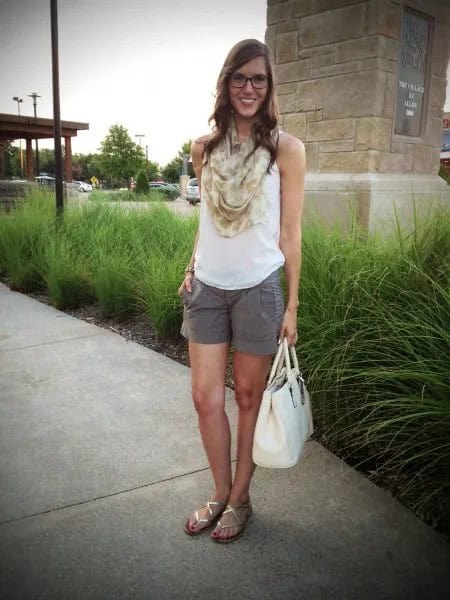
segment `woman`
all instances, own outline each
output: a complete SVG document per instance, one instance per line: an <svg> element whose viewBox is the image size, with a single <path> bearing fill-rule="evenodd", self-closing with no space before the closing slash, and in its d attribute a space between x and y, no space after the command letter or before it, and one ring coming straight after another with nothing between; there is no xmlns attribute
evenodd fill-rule
<svg viewBox="0 0 450 600"><path fill-rule="evenodd" d="M227 57L218 80L215 107L210 120L215 122L214 132L195 141L191 148L193 167L202 190L200 224L191 260L179 292L184 304L183 335L189 339L193 400L198 416L200 432L215 484L214 492L205 506L194 511L185 524L184 531L189 535L198 535L216 524L211 536L215 542L232 542L240 536L251 514L249 490L255 467L252 458L252 448L257 416L272 358L277 349L278 340L286 336L290 347L298 342L296 330L301 253L301 218L303 203L305 156L303 144L296 138L278 130L273 70L268 48L258 40L244 40L234 46ZM230 426L225 410L225 376L230 346L234 347L233 366L236 402L238 406L237 458L234 481L232 477L230 455ZM285 272L288 294L285 308L279 281L279 270L283 265Z"/></svg>

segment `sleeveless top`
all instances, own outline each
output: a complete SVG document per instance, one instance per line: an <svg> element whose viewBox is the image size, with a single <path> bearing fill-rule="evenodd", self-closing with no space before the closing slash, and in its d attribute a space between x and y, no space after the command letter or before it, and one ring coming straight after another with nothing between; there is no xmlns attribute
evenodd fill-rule
<svg viewBox="0 0 450 600"><path fill-rule="evenodd" d="M255 225L231 238L227 238L219 235L212 221L206 199L201 197L199 236L195 258L195 275L201 281L209 285L222 289L230 290L250 288L260 283L274 271L280 268L285 263L285 258L279 246L280 228L280 176L276 162L269 173L265 175L264 190L267 202L267 219L265 223Z"/></svg>

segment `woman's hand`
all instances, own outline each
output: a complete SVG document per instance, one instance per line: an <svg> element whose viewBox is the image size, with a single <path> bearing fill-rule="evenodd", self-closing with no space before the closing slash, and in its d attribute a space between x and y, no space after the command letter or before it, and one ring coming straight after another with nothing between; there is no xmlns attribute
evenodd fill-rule
<svg viewBox="0 0 450 600"><path fill-rule="evenodd" d="M282 324L279 335L279 339L281 340L285 337L287 338L287 342L289 347L295 346L297 342L298 338L297 329L297 310L293 309L287 308L285 312Z"/></svg>
<svg viewBox="0 0 450 600"><path fill-rule="evenodd" d="M184 289L185 290L189 293L193 292L192 291L192 285L193 273L189 272L186 273L186 274L183 282L179 288L177 293L180 298Z"/></svg>

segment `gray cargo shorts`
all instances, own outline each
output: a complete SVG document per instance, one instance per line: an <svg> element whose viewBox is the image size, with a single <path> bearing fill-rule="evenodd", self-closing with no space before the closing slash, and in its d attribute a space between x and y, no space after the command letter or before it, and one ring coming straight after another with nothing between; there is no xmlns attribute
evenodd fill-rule
<svg viewBox="0 0 450 600"><path fill-rule="evenodd" d="M246 353L261 355L275 354L278 348L278 337L284 314L284 302L278 269L260 283L250 288L234 290L226 290L211 286L201 281L194 276L192 282L192 293L183 288L181 296L184 307L183 322L180 334L194 343L211 344L230 342L235 350Z"/></svg>

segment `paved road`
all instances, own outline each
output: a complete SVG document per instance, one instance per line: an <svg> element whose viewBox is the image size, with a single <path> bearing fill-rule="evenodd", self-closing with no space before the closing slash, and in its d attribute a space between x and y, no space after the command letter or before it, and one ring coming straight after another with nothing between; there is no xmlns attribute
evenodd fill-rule
<svg viewBox="0 0 450 600"><path fill-rule="evenodd" d="M235 544L215 545L207 535L189 539L182 531L183 522L193 506L203 503L211 488L211 476L201 446L189 390L189 369L144 347L15 292L0 284L0 599L123 600L127 599L302 600L428 600L447 599L450 586L450 547L446 541L383 491L315 442L309 442L301 464L290 470L257 469L252 490L254 515L244 536ZM237 412L230 392L226 402L234 430Z"/></svg>

